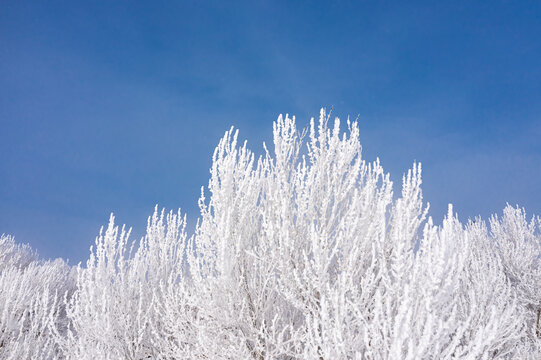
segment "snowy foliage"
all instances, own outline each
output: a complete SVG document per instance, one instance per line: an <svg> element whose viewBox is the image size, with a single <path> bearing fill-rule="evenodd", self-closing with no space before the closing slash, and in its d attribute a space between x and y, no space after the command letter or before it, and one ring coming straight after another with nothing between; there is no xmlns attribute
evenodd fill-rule
<svg viewBox="0 0 541 360"><path fill-rule="evenodd" d="M39 260L33 251L26 245L15 245L13 238L2 235L0 239L0 292L0 358L17 360L22 359L51 359L61 357L54 333L64 334L67 324L62 298L64 294L69 295L74 285L69 266L62 260L49 261L45 262Z"/></svg>
<svg viewBox="0 0 541 360"><path fill-rule="evenodd" d="M403 179L401 195L393 196L393 184L378 161L370 163L362 159L358 125L348 121L345 134L338 119L329 125L329 116L322 110L319 121L312 120L307 131L298 132L293 118L281 117L274 124L274 150L256 158L244 142L240 147L236 130L227 131L214 152L208 190L202 189L199 205L201 213L193 236L186 235L184 215L156 209L148 222L146 235L138 242L129 241L129 230L116 226L112 215L108 227L100 232L86 265L70 269L63 261L41 262L29 247L16 245L11 237L0 238L0 357L14 359L501 359L541 359L541 219L528 220L523 209L506 206L502 217L493 216L488 224L479 219L462 224L451 207L442 225L434 224L423 201L421 187L421 165L416 163Z"/></svg>

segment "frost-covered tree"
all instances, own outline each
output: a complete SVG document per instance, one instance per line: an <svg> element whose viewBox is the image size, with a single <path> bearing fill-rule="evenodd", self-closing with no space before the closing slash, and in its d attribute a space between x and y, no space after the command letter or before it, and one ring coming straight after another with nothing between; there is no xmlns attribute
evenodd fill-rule
<svg viewBox="0 0 541 360"><path fill-rule="evenodd" d="M25 267L38 259L37 253L27 244L19 244L15 242L13 237L4 234L0 236L0 271L7 269L16 268L20 269Z"/></svg>
<svg viewBox="0 0 541 360"><path fill-rule="evenodd" d="M495 252L502 262L504 276L514 289L521 308L525 313L524 322L529 338L535 340L539 351L541 336L541 219L537 217L527 221L525 211L519 208L513 208L508 205L504 210L501 220L495 215L490 220L491 230L495 245Z"/></svg>
<svg viewBox="0 0 541 360"><path fill-rule="evenodd" d="M274 154L267 150L264 156L256 160L245 144L237 148L237 132L228 131L215 151L209 185L210 199L201 198L201 220L188 248L188 260L194 296L200 301L190 308L200 322L195 328L199 344L190 343L204 356L232 358L468 358L503 358L536 353L518 345L528 343L523 310L514 287L505 275L504 266L494 241L480 222L463 227L451 210L442 227L433 225L422 202L420 165L415 165L404 179L401 197L393 201L392 184L378 162L368 163L362 160L356 124L348 124L348 135L341 135L338 121L330 128L326 114L322 112L319 123L311 122L306 153L302 153L303 133L298 133L293 118L279 118L274 127ZM532 268L539 268L539 257L532 254Z"/></svg>
<svg viewBox="0 0 541 360"><path fill-rule="evenodd" d="M69 293L73 285L69 266L63 261L59 259L54 261L40 261L34 251L27 245L17 245L12 237L1 235L0 241L0 358L17 360L21 359L54 359L61 356L53 335L51 328L63 333L66 326L62 296Z"/></svg>
<svg viewBox="0 0 541 360"><path fill-rule="evenodd" d="M462 224L451 207L441 226L434 223L422 198L421 164L415 163L403 178L401 192L395 196L389 174L385 173L379 161L367 162L362 157L357 123L347 121L345 131L322 110L318 121L312 120L307 131L298 131L294 118L280 116L273 126L273 147L257 158L245 143L238 145L238 131L228 130L214 152L208 187L201 190L200 215L193 235L187 236L185 219L181 214L156 210L148 221L146 234L140 241L129 242L129 230L116 226L112 215L108 227L100 232L86 265L76 267L73 286L66 264L37 261L35 253L5 237L0 238L0 272L2 328L0 353L9 358L132 359L536 359L541 357L541 219L526 220L525 210L506 206L502 217L492 216L488 225L480 219Z"/></svg>
<svg viewBox="0 0 541 360"><path fill-rule="evenodd" d="M146 235L140 242L135 252L128 242L130 232L115 226L112 214L106 232L101 231L85 268L78 266L76 288L72 297L67 300L66 308L69 325L67 336L58 340L64 352L65 357L71 359L141 359L159 356L162 348L156 346L159 342L153 336L151 325L154 325L154 333L163 329L161 315L158 307L154 304L155 300L159 300L158 293L162 283L169 281L179 282L181 271L185 233L184 228L185 220L178 214L169 213L165 219L163 210L159 215L157 209L149 221Z"/></svg>

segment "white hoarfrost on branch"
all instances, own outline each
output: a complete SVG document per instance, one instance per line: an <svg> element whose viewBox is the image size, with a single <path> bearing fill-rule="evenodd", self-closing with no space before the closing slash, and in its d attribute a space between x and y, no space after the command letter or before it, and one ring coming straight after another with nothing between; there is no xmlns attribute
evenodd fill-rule
<svg viewBox="0 0 541 360"><path fill-rule="evenodd" d="M0 237L0 357L11 359L426 359L541 359L541 219L527 219L524 210L507 206L501 218L493 215L488 224L479 219L462 224L451 207L442 225L434 224L421 195L421 165L416 162L403 178L401 195L394 197L392 182L379 163L362 160L358 124L348 120L345 131L322 110L318 121L312 120L306 132L297 130L294 118L280 116L273 126L274 148L256 158L245 142L239 146L237 130L227 131L214 152L208 188L201 191L200 216L193 235L187 236L185 215L156 209L148 222L146 235L138 242L129 241L130 231L115 225L113 216L97 238L86 265L70 269L63 261L42 262L29 247L15 244L11 236Z"/></svg>

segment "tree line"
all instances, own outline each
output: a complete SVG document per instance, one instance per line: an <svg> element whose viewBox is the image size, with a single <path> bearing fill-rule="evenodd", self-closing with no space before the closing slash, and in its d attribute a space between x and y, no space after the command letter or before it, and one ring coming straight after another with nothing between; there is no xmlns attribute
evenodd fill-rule
<svg viewBox="0 0 541 360"><path fill-rule="evenodd" d="M72 267L62 260L44 261L27 245L17 244L12 236L0 236L0 359L500 359L540 359L541 353L541 218L527 218L524 209L507 206L502 215L460 223L451 206L442 224L434 224L421 195L421 164L415 163L403 178L401 193L394 196L392 182L378 161L368 162L362 158L357 122L347 122L345 131L322 110L318 121L312 119L307 130L297 130L294 118L280 116L273 126L274 149L257 157L243 144L238 143L238 131L227 131L214 152L208 187L201 190L199 219L193 234L186 233L186 217L181 213L156 209L148 221L146 235L138 241L130 241L130 230L116 225L113 216L99 234L85 264Z"/></svg>

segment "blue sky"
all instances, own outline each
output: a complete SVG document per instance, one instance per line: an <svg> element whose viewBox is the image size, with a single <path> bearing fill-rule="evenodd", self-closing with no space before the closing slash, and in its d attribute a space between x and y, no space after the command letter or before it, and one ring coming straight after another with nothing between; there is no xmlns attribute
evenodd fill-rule
<svg viewBox="0 0 541 360"><path fill-rule="evenodd" d="M193 225L198 214L197 203L201 185L207 185L211 154L223 132L234 124L257 152L263 140L269 141L273 122L280 113L295 114L301 127L323 107L333 107L334 116L359 118L364 156L371 161L378 156L397 184L414 160L423 162L424 198L431 203L431 215L440 222L450 201L461 219L500 212L507 202L525 207L529 214L541 212L541 1L360 2L258 1L240 3L181 1L148 2L2 1L0 7L0 233L12 233L18 241L30 243L45 257L65 257L73 264L85 259L100 227L114 210L119 222L133 226L137 238L141 234L156 203L170 209L183 208Z"/></svg>

